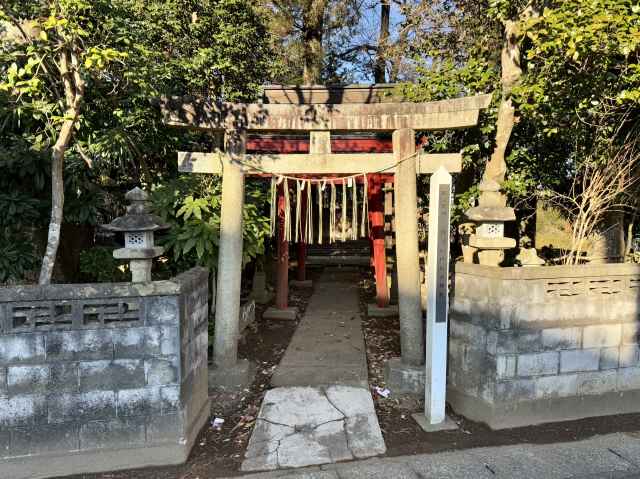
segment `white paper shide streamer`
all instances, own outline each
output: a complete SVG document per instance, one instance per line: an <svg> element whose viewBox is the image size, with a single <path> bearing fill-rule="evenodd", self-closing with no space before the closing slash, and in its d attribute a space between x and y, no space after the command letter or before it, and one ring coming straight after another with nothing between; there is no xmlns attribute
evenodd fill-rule
<svg viewBox="0 0 640 479"><path fill-rule="evenodd" d="M313 244L316 239L317 244L325 244L324 229L325 208L329 208L328 223L328 239L330 243L338 241L356 240L360 237L365 237L369 234L368 209L368 179L366 173L344 177L315 179L296 178L284 176L274 176L271 180L270 203L270 234L275 237L278 227L278 188L282 185L284 200L284 220L285 240ZM317 233L314 227L314 210L317 211ZM294 191L290 191L290 178L295 187ZM325 206L325 197L329 199ZM318 187L313 188L314 182Z"/></svg>

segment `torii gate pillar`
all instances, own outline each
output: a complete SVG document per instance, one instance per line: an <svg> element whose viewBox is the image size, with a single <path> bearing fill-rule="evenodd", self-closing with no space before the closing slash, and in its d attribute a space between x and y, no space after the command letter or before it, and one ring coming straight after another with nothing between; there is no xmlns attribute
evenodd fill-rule
<svg viewBox="0 0 640 479"><path fill-rule="evenodd" d="M424 360L424 340L421 303L418 237L417 186L416 178L415 143L415 131L411 129L400 129L393 132L392 136L394 160L399 163L396 170L395 183L396 203L395 207L396 223L396 253L398 273L399 308L401 347L401 360L403 364L410 366L420 366Z"/></svg>
<svg viewBox="0 0 640 479"><path fill-rule="evenodd" d="M243 247L243 219L242 211L244 203L244 172L235 164L233 160L243 160L246 150L246 132L236 130L225 133L226 149L229 155L223 165L220 234L217 278L225 278L218 282L216 295L215 330L214 336L213 355L214 368L210 369L209 382L214 387L235 387L245 384L249 378L249 364L247 360L238 361L238 348L241 282Z"/></svg>
<svg viewBox="0 0 640 479"><path fill-rule="evenodd" d="M284 183L278 186L277 199L277 230L276 237L277 245L276 249L277 261L277 265L276 269L277 273L276 288L276 300L275 305L277 309L284 310L288 309L288 295L289 291L288 282L289 256L289 243L286 238L285 221L285 197L284 188L287 187Z"/></svg>
<svg viewBox="0 0 640 479"><path fill-rule="evenodd" d="M285 211L286 207L285 198L285 188L289 188L286 181L278 186L277 195L277 230L276 239L277 243L276 248L276 296L275 305L264 311L262 316L264 319L277 320L295 320L297 316L297 308L288 306L289 286L289 243L286 238L285 219Z"/></svg>
<svg viewBox="0 0 640 479"><path fill-rule="evenodd" d="M372 175L368 185L369 207L370 232L372 255L372 262L375 276L376 294L376 308L386 308L389 304L389 289L387 283L387 272L385 242L384 219L384 200L381 179L376 175Z"/></svg>

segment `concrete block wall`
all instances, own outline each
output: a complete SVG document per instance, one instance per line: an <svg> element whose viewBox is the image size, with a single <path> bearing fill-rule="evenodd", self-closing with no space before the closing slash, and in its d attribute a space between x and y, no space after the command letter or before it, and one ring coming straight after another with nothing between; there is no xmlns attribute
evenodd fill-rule
<svg viewBox="0 0 640 479"><path fill-rule="evenodd" d="M494 429L620 413L640 412L640 268L636 265L613 264L592 266L523 268L497 268L459 263L456 267L454 296L450 318L448 400L455 410L472 419L485 422Z"/></svg>
<svg viewBox="0 0 640 479"><path fill-rule="evenodd" d="M56 285L0 288L0 478L43 477L161 464L185 462L196 436L209 415L207 387L207 271L198 267L170 281L136 284Z"/></svg>
<svg viewBox="0 0 640 479"><path fill-rule="evenodd" d="M180 398L181 402L184 406L184 418L187 437L195 437L199 432L202 426L202 418L209 416L208 373L208 287L207 279L195 274L190 276L190 283L182 297L184 312L184 317L190 319L181 323L180 348L181 385Z"/></svg>

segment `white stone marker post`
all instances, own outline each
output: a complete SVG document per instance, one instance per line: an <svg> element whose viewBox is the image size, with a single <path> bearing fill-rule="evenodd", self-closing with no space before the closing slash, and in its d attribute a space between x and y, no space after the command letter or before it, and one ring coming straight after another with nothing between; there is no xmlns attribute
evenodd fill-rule
<svg viewBox="0 0 640 479"><path fill-rule="evenodd" d="M447 361L447 342L449 293L448 289L449 281L450 212L452 177L442 166L430 178L429 225L428 236L427 289L426 347L425 376L425 414L418 413L413 416L425 431L433 431L447 429L453 429L457 427L453 421L447 420L445 413Z"/></svg>

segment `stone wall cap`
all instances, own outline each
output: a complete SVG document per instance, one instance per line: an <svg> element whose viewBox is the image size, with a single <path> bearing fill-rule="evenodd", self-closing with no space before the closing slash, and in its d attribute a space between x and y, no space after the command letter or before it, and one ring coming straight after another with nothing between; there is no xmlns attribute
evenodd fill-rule
<svg viewBox="0 0 640 479"><path fill-rule="evenodd" d="M209 270L204 267L194 267L170 280L177 285L180 291L186 291L203 284L208 286L209 274Z"/></svg>
<svg viewBox="0 0 640 479"><path fill-rule="evenodd" d="M529 280L563 278L576 278L606 276L632 276L640 275L640 264L620 263L592 265L582 265L570 266L566 265L550 266L543 266L534 268L518 267L507 267L489 266L459 262L455 266L455 270L456 274L465 274L490 278L506 280Z"/></svg>
<svg viewBox="0 0 640 479"><path fill-rule="evenodd" d="M53 284L44 286L36 285L23 285L8 287L0 287L0 303L52 300L87 300L97 298L124 297L138 297L172 295L176 295L203 283L208 284L208 269L200 267L195 267L171 279L141 283L100 283L78 284Z"/></svg>

